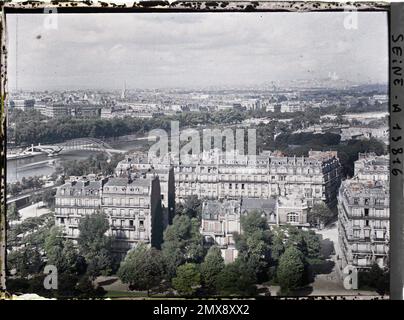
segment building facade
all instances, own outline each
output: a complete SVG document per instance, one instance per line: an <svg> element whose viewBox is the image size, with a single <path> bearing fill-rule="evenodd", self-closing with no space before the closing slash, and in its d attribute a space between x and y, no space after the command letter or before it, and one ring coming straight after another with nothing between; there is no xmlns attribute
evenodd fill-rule
<svg viewBox="0 0 404 320"><path fill-rule="evenodd" d="M81 103L48 103L39 111L44 115L51 118L59 118L68 117L85 118L100 117L101 113L101 105L90 104L87 102L83 102Z"/></svg>
<svg viewBox="0 0 404 320"><path fill-rule="evenodd" d="M235 233L241 233L240 216L240 202L236 200L218 201L211 200L203 202L202 209L201 234L203 235L206 242L217 245L220 249L225 262L232 262L237 258L238 252L235 247L235 242L233 237Z"/></svg>
<svg viewBox="0 0 404 320"><path fill-rule="evenodd" d="M370 268L375 262L382 268L388 267L389 240L390 239L389 228L389 160L387 156L380 156L378 157L374 154L360 154L358 159L355 163L355 176L351 179L343 181L339 191L338 202L338 221L339 243L341 251L342 266L351 265L361 269L365 269Z"/></svg>
<svg viewBox="0 0 404 320"><path fill-rule="evenodd" d="M272 197L267 199L244 198L237 200L204 200L202 207L202 218L200 232L204 237L206 242L217 245L221 250L225 262L233 262L237 257L238 253L235 246L234 235L242 233L241 221L241 217L255 212L266 218L269 227L281 225L293 225L297 227L307 227L307 204L305 204L303 199L282 197Z"/></svg>
<svg viewBox="0 0 404 320"><path fill-rule="evenodd" d="M310 208L315 202L323 201L331 207L336 205L336 200L341 180L341 167L336 152L330 151L325 152L317 151L309 151L308 157L288 157L276 152L263 152L258 156L238 155L226 155L213 150L208 154L204 153L195 159L186 159L187 161L175 159L156 160L143 158L143 161L134 161L133 168L139 169L154 168L167 168L171 165L174 169L175 191L176 198L179 202L189 196L194 195L202 199L234 199L247 198L268 199L275 196L290 196L298 194L305 197Z"/></svg>
<svg viewBox="0 0 404 320"><path fill-rule="evenodd" d="M161 198L160 183L157 176L152 177L144 175L130 178L111 178L105 183L102 194L102 210L108 215L110 226L110 234L114 240L114 251L124 254L139 243L144 243L152 245L153 247L160 248L162 241L162 235L164 228L163 215L161 205Z"/></svg>
<svg viewBox="0 0 404 320"><path fill-rule="evenodd" d="M55 224L63 228L65 237L75 240L79 237L78 225L82 216L99 212L104 212L107 216L109 223L108 235L113 238L113 251L121 256L125 255L127 251L134 247L139 243L145 243L159 249L162 242L164 226L164 218L161 206L161 195L160 184L158 176L137 175L129 178L121 178L117 177L100 179L84 177L74 177L63 185L57 188L55 199Z"/></svg>
<svg viewBox="0 0 404 320"><path fill-rule="evenodd" d="M126 156L123 161L119 162L115 170L115 175L119 177L128 177L135 174L142 174L151 177L156 175L159 177L161 192L161 201L164 217L165 225L171 224L175 214L175 181L174 168L171 166L152 166L143 157L134 155L130 156Z"/></svg>
<svg viewBox="0 0 404 320"><path fill-rule="evenodd" d="M34 110L35 104L35 100L33 99L15 99L10 101L9 103L10 109L16 108L14 109L19 109L25 111L30 110Z"/></svg>
<svg viewBox="0 0 404 320"><path fill-rule="evenodd" d="M90 177L71 177L69 181L57 188L55 199L55 225L63 228L65 237L69 238L73 240L78 238L79 234L78 226L80 219L82 216L95 213L101 210L102 205L101 201L102 197L102 189L107 179L103 179L97 180Z"/></svg>

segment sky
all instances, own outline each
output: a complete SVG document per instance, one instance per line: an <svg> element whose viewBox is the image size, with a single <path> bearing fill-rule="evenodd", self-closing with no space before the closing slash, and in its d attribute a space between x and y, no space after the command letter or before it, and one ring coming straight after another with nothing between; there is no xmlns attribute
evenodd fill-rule
<svg viewBox="0 0 404 320"><path fill-rule="evenodd" d="M125 81L127 89L180 88L202 88L210 86L258 86L274 81L309 80L333 77L355 83L388 83L388 39L387 14L383 12L357 12L357 29L346 29L343 24L352 12L292 13L166 13L62 14L53 15L57 20L50 20L49 15L39 14L7 15L8 46L8 66L9 90L21 89L26 90L121 89Z"/></svg>

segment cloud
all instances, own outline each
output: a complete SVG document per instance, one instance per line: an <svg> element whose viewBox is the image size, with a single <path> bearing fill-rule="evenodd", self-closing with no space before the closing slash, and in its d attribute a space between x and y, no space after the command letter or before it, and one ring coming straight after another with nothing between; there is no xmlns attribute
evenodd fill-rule
<svg viewBox="0 0 404 320"><path fill-rule="evenodd" d="M119 86L126 80L129 88L146 87L228 85L256 85L275 80L289 80L307 78L321 79L336 71L339 77L358 82L364 81L387 82L387 15L381 12L359 12L359 28L355 30L346 30L343 23L346 13L342 12L322 13L169 13L159 14L142 13L124 14L58 14L58 30L45 29L42 15L8 15L7 20L9 39L9 66L10 88L16 85L13 75L17 74L19 86L25 88L43 89L50 88L64 89L85 87L108 88Z"/></svg>

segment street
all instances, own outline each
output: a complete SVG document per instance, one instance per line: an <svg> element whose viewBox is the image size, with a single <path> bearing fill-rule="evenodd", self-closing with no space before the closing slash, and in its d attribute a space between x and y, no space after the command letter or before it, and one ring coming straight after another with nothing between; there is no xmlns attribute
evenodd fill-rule
<svg viewBox="0 0 404 320"><path fill-rule="evenodd" d="M311 285L312 291L309 295L313 296L334 295L345 295L376 296L380 296L374 291L352 290L345 289L343 285L342 274L337 265L337 255L341 256L338 241L338 233L337 224L335 221L334 223L321 230L316 230L317 234L321 235L322 239L321 244L322 245L321 254L326 257L326 261L323 266L324 268L322 273L316 275L314 281Z"/></svg>

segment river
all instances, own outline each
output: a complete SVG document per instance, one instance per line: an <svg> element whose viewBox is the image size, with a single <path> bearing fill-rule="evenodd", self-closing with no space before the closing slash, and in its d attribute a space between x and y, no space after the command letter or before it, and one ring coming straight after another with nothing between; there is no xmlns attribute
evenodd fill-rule
<svg viewBox="0 0 404 320"><path fill-rule="evenodd" d="M33 157L15 160L7 160L7 183L14 183L22 180L23 177L27 178L31 176L39 176L50 175L55 172L56 168L60 165L61 162L69 160L83 160L88 158L92 155L94 155L98 152L93 151L83 150L79 151L74 151L62 152L56 156L48 157L47 154L41 154ZM109 142L110 146L116 149L130 151L138 150L148 143L144 140L139 140L137 141Z"/></svg>

